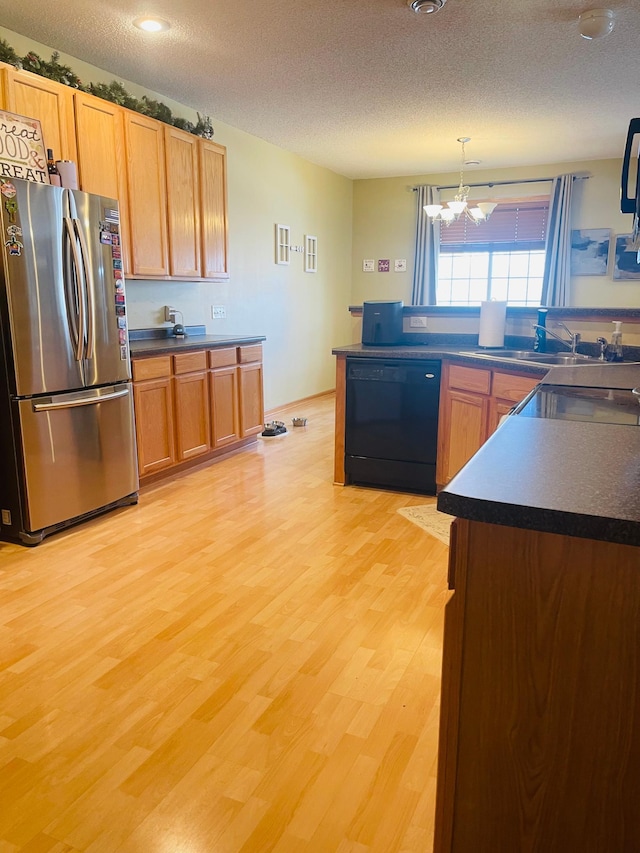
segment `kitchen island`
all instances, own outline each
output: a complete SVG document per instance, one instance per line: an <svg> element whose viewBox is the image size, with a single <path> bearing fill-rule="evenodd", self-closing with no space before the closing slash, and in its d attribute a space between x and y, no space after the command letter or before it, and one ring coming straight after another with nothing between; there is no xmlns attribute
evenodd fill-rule
<svg viewBox="0 0 640 853"><path fill-rule="evenodd" d="M640 430L636 425L556 419L510 416L438 497L438 508L458 517L452 526L449 572L450 599L446 604L435 843L435 853L494 853L498 851L617 853L640 850L640 815L637 804L640 787ZM554 368L543 381L548 385L627 389L640 385L640 365L620 365Z"/></svg>

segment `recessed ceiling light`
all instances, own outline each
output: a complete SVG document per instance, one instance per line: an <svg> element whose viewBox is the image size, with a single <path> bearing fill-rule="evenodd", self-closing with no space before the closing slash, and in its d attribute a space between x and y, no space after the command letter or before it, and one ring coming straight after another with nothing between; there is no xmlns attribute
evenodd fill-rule
<svg viewBox="0 0 640 853"><path fill-rule="evenodd" d="M148 16L137 17L133 22L134 26L147 32L156 33L166 31L170 29L170 23L162 19Z"/></svg>

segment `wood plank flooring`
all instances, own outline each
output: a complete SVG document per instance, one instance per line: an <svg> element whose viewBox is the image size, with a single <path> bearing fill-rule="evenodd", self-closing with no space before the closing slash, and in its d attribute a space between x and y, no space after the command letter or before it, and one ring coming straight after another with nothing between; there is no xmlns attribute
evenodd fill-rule
<svg viewBox="0 0 640 853"><path fill-rule="evenodd" d="M305 414L309 424L277 438L259 439L257 447L142 490L139 506L106 515L49 539L34 550L0 543L0 853L299 853L306 850L321 853L427 853L432 850L443 609L446 598L446 547L395 512L399 507L423 504L433 499L385 491L333 485L333 397L327 396L278 414L282 420Z"/></svg>

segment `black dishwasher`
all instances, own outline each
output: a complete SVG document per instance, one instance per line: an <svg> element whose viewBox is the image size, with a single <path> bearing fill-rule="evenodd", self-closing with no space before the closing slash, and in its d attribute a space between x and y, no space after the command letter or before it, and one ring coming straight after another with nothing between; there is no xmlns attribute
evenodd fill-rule
<svg viewBox="0 0 640 853"><path fill-rule="evenodd" d="M441 362L409 360L347 358L346 401L345 470L348 483L378 486L431 494L436 492L435 482L440 374Z"/></svg>

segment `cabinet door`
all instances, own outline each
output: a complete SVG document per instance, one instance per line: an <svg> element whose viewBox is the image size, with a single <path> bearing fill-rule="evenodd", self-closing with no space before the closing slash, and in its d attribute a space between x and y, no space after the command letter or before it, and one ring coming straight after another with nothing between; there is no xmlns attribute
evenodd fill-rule
<svg viewBox="0 0 640 853"><path fill-rule="evenodd" d="M166 162L170 272L171 276L201 277L200 200L200 187L198 157L198 144L200 140L192 134L167 126L165 132Z"/></svg>
<svg viewBox="0 0 640 853"><path fill-rule="evenodd" d="M514 405L522 401L531 390L541 381L535 377L499 372L493 372L492 387L493 395L490 402L488 421L488 435L492 434L497 428L501 417L509 413Z"/></svg>
<svg viewBox="0 0 640 853"><path fill-rule="evenodd" d="M107 101L84 93L75 92L75 115L77 135L79 181L82 190L118 200L120 213L120 229L123 257L123 267L126 273L130 273L129 251L128 210L123 109Z"/></svg>
<svg viewBox="0 0 640 853"><path fill-rule="evenodd" d="M210 371L210 395L212 415L212 443L214 448L225 446L239 440L238 369L234 366L217 369Z"/></svg>
<svg viewBox="0 0 640 853"><path fill-rule="evenodd" d="M207 452L210 448L209 392L208 388L207 371L197 372L174 377L175 390L176 440L178 461L189 459Z"/></svg>
<svg viewBox="0 0 640 853"><path fill-rule="evenodd" d="M490 401L488 417L488 435L491 435L496 430L500 423L500 419L505 415L508 415L514 405L514 402L492 398Z"/></svg>
<svg viewBox="0 0 640 853"><path fill-rule="evenodd" d="M56 159L66 159L77 161L74 121L73 89L29 72L14 70L7 71L6 84L6 106L9 111L40 120L45 146L51 148Z"/></svg>
<svg viewBox="0 0 640 853"><path fill-rule="evenodd" d="M445 451L443 479L442 485L449 482L453 477L474 454L486 439L488 418L489 399L483 396L449 390L445 398L446 416L449 425L448 438L448 446Z"/></svg>
<svg viewBox="0 0 640 853"><path fill-rule="evenodd" d="M174 465L176 461L174 439L173 412L173 388L171 378L167 377L143 382L134 383L134 397L139 473L140 477Z"/></svg>
<svg viewBox="0 0 640 853"><path fill-rule="evenodd" d="M125 134L127 157L127 186L129 203L131 260L132 274L143 276L164 276L168 274L167 231L167 209L164 152L164 127L161 123L126 110L125 115Z"/></svg>
<svg viewBox="0 0 640 853"><path fill-rule="evenodd" d="M240 364L238 369L239 383L240 434L241 438L260 433L263 428L264 415L263 400L263 372L261 363Z"/></svg>
<svg viewBox="0 0 640 853"><path fill-rule="evenodd" d="M445 604L439 735L435 818L434 850L443 853L452 849L453 810L455 800L456 766L458 750L461 675L462 667L466 574L466 557L468 545L468 521L456 518L452 523L449 555L448 584L450 590L455 590Z"/></svg>
<svg viewBox="0 0 640 853"><path fill-rule="evenodd" d="M208 140L199 140L200 168L202 264L202 276L208 278L225 279L229 277L228 262L227 184L226 177L226 148Z"/></svg>

